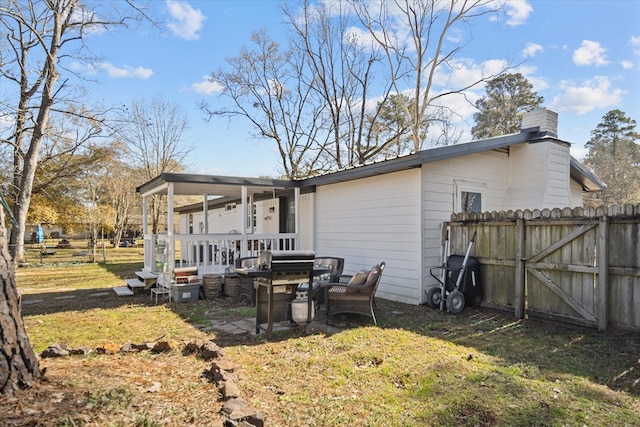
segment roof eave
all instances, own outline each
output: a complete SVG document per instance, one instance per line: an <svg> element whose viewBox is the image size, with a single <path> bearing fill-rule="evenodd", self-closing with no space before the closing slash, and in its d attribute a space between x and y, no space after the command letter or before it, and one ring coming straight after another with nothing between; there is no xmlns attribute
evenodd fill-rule
<svg viewBox="0 0 640 427"><path fill-rule="evenodd" d="M599 179L595 174L585 167L582 163L572 156L570 157L570 176L582 186L583 190L589 192L606 190L606 184Z"/></svg>

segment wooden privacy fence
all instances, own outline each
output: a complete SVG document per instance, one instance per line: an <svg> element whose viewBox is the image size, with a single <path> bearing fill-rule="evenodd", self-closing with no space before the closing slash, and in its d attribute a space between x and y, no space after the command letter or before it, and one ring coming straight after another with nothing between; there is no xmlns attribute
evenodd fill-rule
<svg viewBox="0 0 640 427"><path fill-rule="evenodd" d="M461 214L452 214L451 221L443 224L443 244L448 229L450 254L464 254L474 230L477 234L471 255L480 261L480 282L483 289L483 306L512 311L517 318L536 317L577 324L604 330L611 326L640 331L640 204L603 208L573 208Z"/></svg>

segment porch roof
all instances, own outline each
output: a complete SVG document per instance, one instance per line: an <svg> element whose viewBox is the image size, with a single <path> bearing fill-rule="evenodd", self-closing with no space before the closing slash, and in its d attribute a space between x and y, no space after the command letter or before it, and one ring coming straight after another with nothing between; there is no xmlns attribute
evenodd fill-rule
<svg viewBox="0 0 640 427"><path fill-rule="evenodd" d="M216 197L239 197L243 186L247 187L247 193L252 194L270 192L274 190L290 189L298 186L295 181L260 178L223 176L192 174L168 173L164 173L151 180L143 184L135 189L143 196L147 196L155 194L162 194L166 195L169 187L169 183L173 184L173 195L203 195L205 194Z"/></svg>

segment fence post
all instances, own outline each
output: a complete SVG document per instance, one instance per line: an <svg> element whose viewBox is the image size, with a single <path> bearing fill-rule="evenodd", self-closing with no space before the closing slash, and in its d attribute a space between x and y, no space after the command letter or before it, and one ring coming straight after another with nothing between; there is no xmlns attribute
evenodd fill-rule
<svg viewBox="0 0 640 427"><path fill-rule="evenodd" d="M609 318L608 304L609 286L609 230L609 217L605 215L600 217L597 254L598 270L597 305L597 322L599 331L604 331L608 328Z"/></svg>
<svg viewBox="0 0 640 427"><path fill-rule="evenodd" d="M515 287L514 304L514 316L519 319L524 318L525 312L525 230L524 219L520 218L516 220L515 232L516 258L516 263L514 283Z"/></svg>

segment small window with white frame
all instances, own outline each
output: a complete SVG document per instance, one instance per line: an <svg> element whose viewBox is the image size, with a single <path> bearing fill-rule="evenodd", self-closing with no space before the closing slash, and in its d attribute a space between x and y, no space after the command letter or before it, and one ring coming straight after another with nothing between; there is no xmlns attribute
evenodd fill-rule
<svg viewBox="0 0 640 427"><path fill-rule="evenodd" d="M228 213L235 212L236 210L236 203L229 203L225 205L225 212Z"/></svg>
<svg viewBox="0 0 640 427"><path fill-rule="evenodd" d="M454 208L456 212L461 212L472 213L485 211L485 199L484 195L486 184L473 182L459 181L455 181L455 199Z"/></svg>

